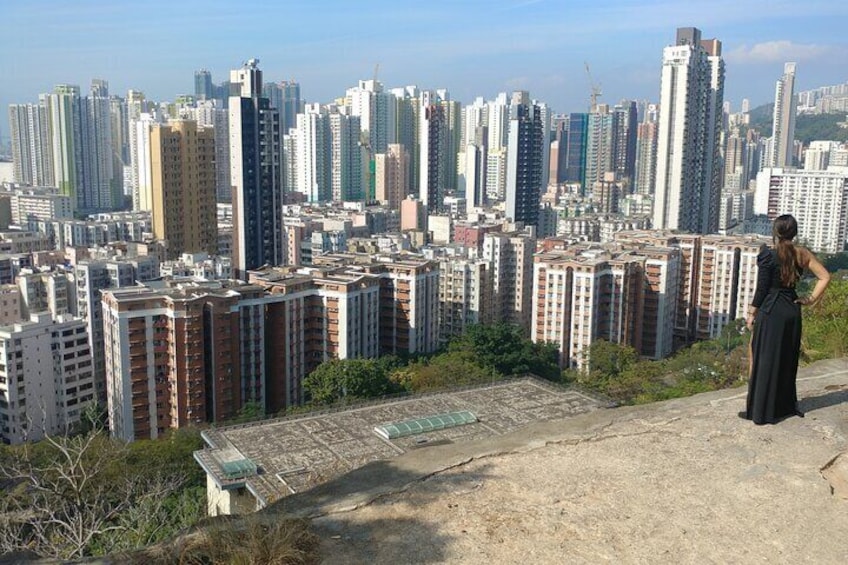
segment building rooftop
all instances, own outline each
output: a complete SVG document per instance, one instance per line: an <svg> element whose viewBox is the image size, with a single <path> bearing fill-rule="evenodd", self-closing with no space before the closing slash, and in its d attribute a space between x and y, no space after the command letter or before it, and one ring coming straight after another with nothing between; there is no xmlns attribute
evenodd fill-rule
<svg viewBox="0 0 848 565"><path fill-rule="evenodd" d="M564 418L605 407L603 403L577 391L563 388L533 376L476 387L409 397L299 416L203 431L203 437L210 448L195 452L195 459L222 489L245 487L265 505L291 494L302 492L373 461L390 459L421 447L484 439L512 432L530 423ZM382 426L415 426L414 421L427 430L388 439L377 430ZM447 421L448 416L463 420L455 425L430 425L417 421L438 417ZM248 468L254 464L257 472L234 476L227 467ZM454 413L464 413L460 419Z"/></svg>

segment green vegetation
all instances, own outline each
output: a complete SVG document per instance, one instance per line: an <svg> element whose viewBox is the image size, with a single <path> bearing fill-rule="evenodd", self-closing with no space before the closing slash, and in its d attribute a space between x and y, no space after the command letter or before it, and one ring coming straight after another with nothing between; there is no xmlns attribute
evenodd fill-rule
<svg viewBox="0 0 848 565"><path fill-rule="evenodd" d="M303 385L314 405L326 405L349 399L354 400L378 397L401 391L389 378L390 371L399 364L395 357L386 357L378 359L361 359L331 360L323 363L305 378Z"/></svg>
<svg viewBox="0 0 848 565"><path fill-rule="evenodd" d="M844 142L848 141L848 129L839 125L848 119L848 113L830 113L828 114L801 114L796 117L795 138L806 145L815 140L827 140ZM772 135L772 123L773 103L751 110L749 128L759 131L763 136L768 137Z"/></svg>
<svg viewBox="0 0 848 565"><path fill-rule="evenodd" d="M365 399L400 393L422 392L495 381L507 377L531 373L558 382L560 375L555 347L549 344L536 344L524 337L520 328L506 323L484 326L471 326L466 333L451 340L444 351L431 356L422 356L406 362L397 357L391 356L373 360L360 359L332 360L323 363L304 380L304 389L313 405L327 405L346 400Z"/></svg>
<svg viewBox="0 0 848 565"><path fill-rule="evenodd" d="M747 334L743 334L741 320L727 325L718 339L696 343L667 359L656 361L640 359L636 351L630 347L603 341L594 342L589 349L588 371L572 371L564 371L564 379L605 395L618 402L626 404L639 404L681 397L742 384L747 379Z"/></svg>
<svg viewBox="0 0 848 565"><path fill-rule="evenodd" d="M110 438L99 429L67 438L48 438L35 444L0 448L0 553L29 552L39 556L66 559L100 555L142 547L171 537L205 517L205 475L193 459L192 452L203 447L197 430L178 430L161 439L125 444Z"/></svg>
<svg viewBox="0 0 848 565"><path fill-rule="evenodd" d="M653 361L640 359L635 350L626 346L599 341L590 346L588 370L583 372L568 370L563 373L563 381L574 383L605 395L623 404L639 404L680 397L745 384L748 371L748 346L750 334L742 331L743 322L739 320L727 325L719 338L694 344L663 360ZM848 272L837 272L822 302L814 307L803 309L802 363L848 355Z"/></svg>

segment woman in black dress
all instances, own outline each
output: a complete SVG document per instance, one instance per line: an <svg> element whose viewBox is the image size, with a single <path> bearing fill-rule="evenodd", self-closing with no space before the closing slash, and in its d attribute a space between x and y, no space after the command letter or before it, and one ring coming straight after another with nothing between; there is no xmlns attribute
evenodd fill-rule
<svg viewBox="0 0 848 565"><path fill-rule="evenodd" d="M742 414L756 424L775 423L791 415L804 416L797 406L796 379L800 351L801 329L801 305L815 305L820 301L830 279L828 272L809 250L793 245L792 241L797 234L797 222L791 214L776 218L773 225L774 248L763 247L757 258L758 270L757 286L747 320L747 327L753 331L751 346L751 370L746 412ZM794 288L805 268L809 270L819 279L810 297L798 297Z"/></svg>

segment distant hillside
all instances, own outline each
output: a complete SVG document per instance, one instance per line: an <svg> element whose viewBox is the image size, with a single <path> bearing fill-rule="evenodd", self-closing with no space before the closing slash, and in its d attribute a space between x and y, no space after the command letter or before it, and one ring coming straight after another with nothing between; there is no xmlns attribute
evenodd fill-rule
<svg viewBox="0 0 848 565"><path fill-rule="evenodd" d="M795 137L806 145L815 140L826 140L848 142L848 128L842 127L838 124L845 122L848 117L847 113L816 114L799 114L796 119ZM773 103L762 105L750 111L750 128L758 131L767 137L772 135L772 127Z"/></svg>

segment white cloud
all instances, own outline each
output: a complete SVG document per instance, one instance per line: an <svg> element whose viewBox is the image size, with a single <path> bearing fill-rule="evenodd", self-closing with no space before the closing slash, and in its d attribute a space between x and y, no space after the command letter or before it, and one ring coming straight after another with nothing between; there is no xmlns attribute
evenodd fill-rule
<svg viewBox="0 0 848 565"><path fill-rule="evenodd" d="M789 40L778 40L758 43L749 46L744 44L726 53L725 58L728 62L741 63L774 63L790 61L802 61L814 59L833 54L836 50L835 46L826 45L793 43Z"/></svg>

